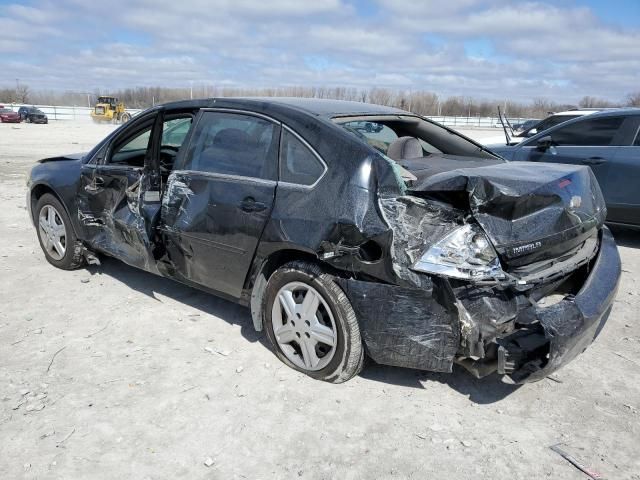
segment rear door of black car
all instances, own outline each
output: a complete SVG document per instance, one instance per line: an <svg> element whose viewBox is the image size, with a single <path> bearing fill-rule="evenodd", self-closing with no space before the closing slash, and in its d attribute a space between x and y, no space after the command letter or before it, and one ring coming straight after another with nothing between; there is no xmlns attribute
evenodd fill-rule
<svg viewBox="0 0 640 480"><path fill-rule="evenodd" d="M160 230L165 250L157 265L163 274L187 282L192 282L234 297L239 297L259 240L270 214L275 197L280 124L266 117L250 112L219 109L204 109L199 115L188 146L180 155L175 168L169 177L164 195Z"/></svg>

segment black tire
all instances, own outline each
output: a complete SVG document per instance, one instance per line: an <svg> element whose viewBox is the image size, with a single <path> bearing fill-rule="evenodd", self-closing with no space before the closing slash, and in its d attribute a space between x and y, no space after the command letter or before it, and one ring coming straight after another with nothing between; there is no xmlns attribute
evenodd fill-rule
<svg viewBox="0 0 640 480"><path fill-rule="evenodd" d="M125 112L121 116L121 123L123 123L123 124L129 121L131 118L130 114L129 114Z"/></svg>
<svg viewBox="0 0 640 480"><path fill-rule="evenodd" d="M53 195L46 193L40 197L36 204L34 215L39 243L48 262L55 267L66 270L72 270L78 268L84 264L83 248L82 243L78 240L74 231L70 220L65 209L59 200ZM48 205L54 206L58 216L65 228L65 254L59 259L54 258L48 251L43 240L41 228L39 226L40 213Z"/></svg>
<svg viewBox="0 0 640 480"><path fill-rule="evenodd" d="M268 281L262 304L264 325L269 339L276 355L283 363L313 378L333 383L342 383L352 378L361 371L364 360L364 352L359 328L355 313L347 297L331 276L325 272L317 265L301 261L294 261L284 265L274 272ZM292 282L300 282L310 286L319 293L330 309L336 325L337 340L333 357L325 367L319 370L307 370L296 365L289 360L277 342L272 321L272 309L277 295L281 288Z"/></svg>

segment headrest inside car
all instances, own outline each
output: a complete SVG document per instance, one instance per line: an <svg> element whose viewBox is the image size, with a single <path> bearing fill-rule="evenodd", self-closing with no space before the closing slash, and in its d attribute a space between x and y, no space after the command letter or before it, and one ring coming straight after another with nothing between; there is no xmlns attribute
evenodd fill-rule
<svg viewBox="0 0 640 480"><path fill-rule="evenodd" d="M387 156L395 160L399 160L415 158L419 158L424 156L423 150L419 140L417 138L409 136L403 136L395 140L390 144L387 152Z"/></svg>

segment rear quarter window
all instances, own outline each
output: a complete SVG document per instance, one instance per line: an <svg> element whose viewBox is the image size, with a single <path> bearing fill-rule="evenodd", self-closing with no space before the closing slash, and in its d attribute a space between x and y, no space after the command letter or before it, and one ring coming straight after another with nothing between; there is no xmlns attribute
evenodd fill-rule
<svg viewBox="0 0 640 480"><path fill-rule="evenodd" d="M279 177L280 181L288 183L306 186L310 186L314 184L321 178L325 171L325 165L308 146L287 129L283 129L280 150Z"/></svg>

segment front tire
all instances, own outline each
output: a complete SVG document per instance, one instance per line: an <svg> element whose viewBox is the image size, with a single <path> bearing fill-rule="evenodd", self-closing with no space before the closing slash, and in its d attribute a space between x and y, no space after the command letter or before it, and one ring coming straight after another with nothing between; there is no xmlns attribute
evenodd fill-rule
<svg viewBox="0 0 640 480"><path fill-rule="evenodd" d="M264 320L267 334L277 357L290 367L317 379L333 383L342 383L357 375L362 368L364 360L364 352L358 324L355 313L347 297L331 276L324 272L319 266L301 261L295 261L284 265L273 273L268 282L263 303Z"/></svg>
<svg viewBox="0 0 640 480"><path fill-rule="evenodd" d="M63 206L55 196L47 193L38 200L35 210L37 226L37 232L40 245L48 262L54 266L66 270L72 270L81 266L84 262L81 243L77 239L69 218Z"/></svg>

